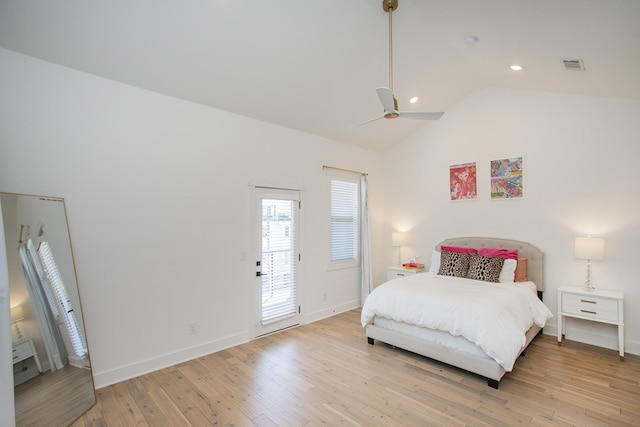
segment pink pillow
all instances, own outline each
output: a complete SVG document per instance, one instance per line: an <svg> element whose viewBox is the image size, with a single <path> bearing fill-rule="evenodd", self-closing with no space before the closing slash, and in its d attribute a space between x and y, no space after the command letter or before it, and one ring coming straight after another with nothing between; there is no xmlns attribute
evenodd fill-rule
<svg viewBox="0 0 640 427"><path fill-rule="evenodd" d="M466 247L446 246L441 246L441 249L444 250L457 253L472 253L474 254L479 252L475 249Z"/></svg>
<svg viewBox="0 0 640 427"><path fill-rule="evenodd" d="M499 248L482 248L477 252L481 255L489 257L500 257L505 259L509 259L518 260L518 250L510 250Z"/></svg>

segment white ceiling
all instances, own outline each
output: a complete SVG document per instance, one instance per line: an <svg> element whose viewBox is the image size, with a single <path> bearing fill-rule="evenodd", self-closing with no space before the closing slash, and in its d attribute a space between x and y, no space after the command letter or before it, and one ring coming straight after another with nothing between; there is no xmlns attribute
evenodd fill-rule
<svg viewBox="0 0 640 427"><path fill-rule="evenodd" d="M383 114L374 88L388 85L388 14L382 10L382 0L279 0L116 0L102 1L0 0L0 46L8 49L121 82L250 117L376 150L383 150L429 123L410 119L381 120L362 126L351 126ZM492 86L640 99L640 0L399 0L399 9L393 14L394 88L401 110L446 111L470 93ZM586 72L563 70L560 58L582 58ZM514 61L526 65L525 71L514 73L508 68ZM463 43L466 33L479 37L475 46ZM422 97L418 103L410 106L408 98L414 94Z"/></svg>

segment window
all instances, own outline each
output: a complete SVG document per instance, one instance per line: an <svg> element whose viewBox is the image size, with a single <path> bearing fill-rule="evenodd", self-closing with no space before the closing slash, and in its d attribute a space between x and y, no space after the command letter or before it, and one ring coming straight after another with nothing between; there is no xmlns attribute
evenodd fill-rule
<svg viewBox="0 0 640 427"><path fill-rule="evenodd" d="M357 179L341 178L332 177L330 181L331 189L331 215L330 238L330 262L333 268L337 268L357 266L359 262L359 183Z"/></svg>
<svg viewBox="0 0 640 427"><path fill-rule="evenodd" d="M63 315L63 320L70 338L73 349L77 357L85 357L88 351L84 337L80 328L70 299L66 289L53 254L49 246L48 242L44 241L39 244L38 255L44 269L44 271Z"/></svg>

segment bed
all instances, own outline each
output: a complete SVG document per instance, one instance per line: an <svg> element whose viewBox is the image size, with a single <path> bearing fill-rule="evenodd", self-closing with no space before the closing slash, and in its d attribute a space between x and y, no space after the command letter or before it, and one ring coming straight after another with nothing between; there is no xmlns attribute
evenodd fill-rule
<svg viewBox="0 0 640 427"><path fill-rule="evenodd" d="M468 371L486 378L489 386L497 389L503 376L512 369L516 359L521 356L552 314L541 302L544 289L544 254L536 247L526 242L506 239L478 237L464 237L444 240L436 246L436 251L441 252L443 247L470 248L496 248L518 252L518 257L526 267L526 282L508 284L481 282L474 280L445 277L434 272L411 275L404 278L394 279L379 286L369 295L363 307L362 322L365 327L368 343L372 345L377 340ZM527 326L522 325L519 332L505 332L510 338L504 337L505 346L511 348L494 350L484 342L486 331L461 331L458 324L467 324L471 330L477 322L457 321L450 313L460 313L465 311L456 307L445 308L446 303L433 303L435 297L431 294L426 298L410 292L425 292L425 281L436 282L434 286L447 287L476 285L464 291L458 290L453 303L462 307L483 306L460 298L462 294L474 299L473 293L497 292L498 298L516 288L529 287L528 291L519 294L530 294L522 304L533 307L539 311ZM428 313L441 311L444 317L450 317L441 323L420 322L422 314L413 314L416 307ZM486 306L488 317L499 315L498 311L517 311L511 308L495 310ZM441 327L442 323L457 324L451 333ZM412 298L402 301L398 295L404 293ZM488 328L492 330L502 330L502 324ZM498 337L492 340L500 343L503 339ZM385 311L385 305L396 314ZM496 290L509 288L508 292ZM490 294L482 294L485 298ZM440 291L435 290L434 295Z"/></svg>

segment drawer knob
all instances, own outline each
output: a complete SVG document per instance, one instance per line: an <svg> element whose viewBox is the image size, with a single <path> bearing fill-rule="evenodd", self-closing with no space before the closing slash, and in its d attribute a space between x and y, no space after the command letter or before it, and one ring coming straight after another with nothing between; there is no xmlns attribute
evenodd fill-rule
<svg viewBox="0 0 640 427"><path fill-rule="evenodd" d="M581 308L581 312L586 313L592 314L594 315L598 314L595 311L583 310Z"/></svg>
<svg viewBox="0 0 640 427"><path fill-rule="evenodd" d="M597 302L598 301L594 301L581 299L581 302L586 303L596 304Z"/></svg>

